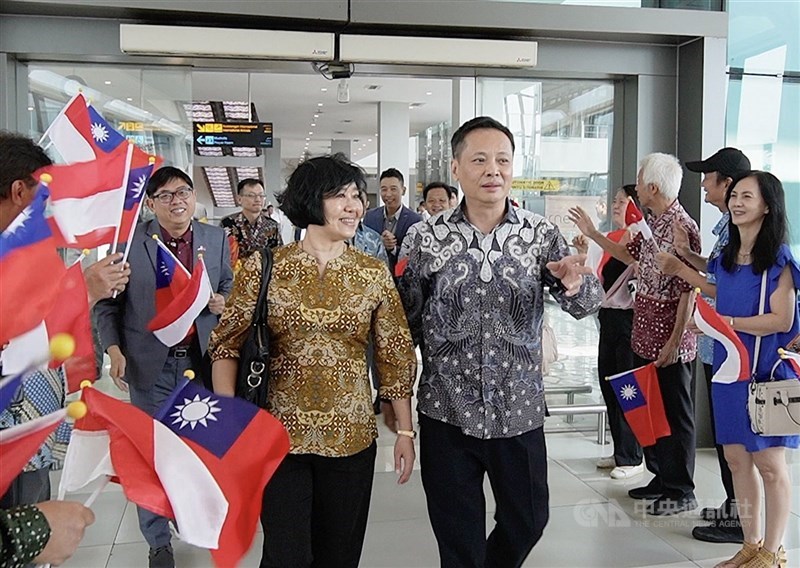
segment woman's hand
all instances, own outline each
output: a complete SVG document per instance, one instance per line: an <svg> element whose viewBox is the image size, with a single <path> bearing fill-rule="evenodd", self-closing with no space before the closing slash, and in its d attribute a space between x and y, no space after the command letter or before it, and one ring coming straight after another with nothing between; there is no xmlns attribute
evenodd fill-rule
<svg viewBox="0 0 800 568"><path fill-rule="evenodd" d="M568 217L570 221L572 221L583 234L590 238L597 231L591 218L585 210L579 206L569 208Z"/></svg>
<svg viewBox="0 0 800 568"><path fill-rule="evenodd" d="M409 480L412 472L415 459L415 454L414 441L411 437L404 435L397 435L394 447L395 470L398 474L398 484L404 484Z"/></svg>

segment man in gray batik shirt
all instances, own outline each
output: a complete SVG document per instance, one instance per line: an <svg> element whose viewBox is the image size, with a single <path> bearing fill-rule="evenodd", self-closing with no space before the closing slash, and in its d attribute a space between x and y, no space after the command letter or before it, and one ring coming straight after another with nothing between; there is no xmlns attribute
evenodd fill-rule
<svg viewBox="0 0 800 568"><path fill-rule="evenodd" d="M545 286L549 289L563 309L578 319L598 310L602 296L600 283L578 256L569 256L567 243L556 227L540 215L511 206L508 199L513 173L514 138L508 129L490 117L478 117L467 122L454 134L452 172L466 196L460 207L419 224L408 262L398 285L415 342L422 346L423 368L419 389L421 471L432 527L437 538L442 566L520 566L540 537L548 520L548 497L546 455L543 427L545 410L542 371L541 329ZM496 526L486 539L483 476L489 476L496 503Z"/></svg>

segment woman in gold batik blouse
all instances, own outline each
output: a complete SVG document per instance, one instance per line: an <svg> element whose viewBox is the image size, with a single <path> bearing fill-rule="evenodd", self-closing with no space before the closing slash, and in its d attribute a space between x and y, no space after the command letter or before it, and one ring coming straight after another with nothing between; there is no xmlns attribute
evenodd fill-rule
<svg viewBox="0 0 800 568"><path fill-rule="evenodd" d="M366 360L366 349L370 334L374 333L376 364L380 375L380 398L391 399L400 425L393 452L400 484L409 480L415 457L410 402L416 371L416 358L402 305L386 265L350 246L362 213L360 194L366 187L363 171L339 155L314 158L301 163L289 179L286 190L278 198L283 210L295 226L307 229L303 240L273 250L274 260L268 291L268 319L270 346L270 377L268 410L285 425L291 440L291 451L265 489L262 512L264 535L262 567L356 567L359 563L367 521L376 452L377 432ZM210 342L215 392L233 395L239 352L246 335L261 283L261 257L258 252L244 260L229 301Z"/></svg>

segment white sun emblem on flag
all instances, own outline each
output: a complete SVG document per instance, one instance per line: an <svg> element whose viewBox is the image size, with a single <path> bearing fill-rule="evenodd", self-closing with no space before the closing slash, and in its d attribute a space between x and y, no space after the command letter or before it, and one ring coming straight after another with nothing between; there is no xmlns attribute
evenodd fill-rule
<svg viewBox="0 0 800 568"><path fill-rule="evenodd" d="M181 423L179 429L184 428L188 423L193 431L198 423L208 427L207 420L218 421L214 414L222 411L222 409L216 407L219 401L213 399L209 396L202 399L196 394L193 400L184 398L184 403L175 406L176 412L169 416L175 417L173 424Z"/></svg>
<svg viewBox="0 0 800 568"><path fill-rule="evenodd" d="M621 397L626 400L631 400L636 398L638 390L635 386L630 384L626 384L621 388L620 393Z"/></svg>
<svg viewBox="0 0 800 568"><path fill-rule="evenodd" d="M134 182L132 189L132 193L137 196L140 195L144 188L147 177L148 176L142 175Z"/></svg>
<svg viewBox="0 0 800 568"><path fill-rule="evenodd" d="M93 138L97 141L102 143L107 141L109 137L109 134L105 126L99 123L92 123L91 128L91 133Z"/></svg>

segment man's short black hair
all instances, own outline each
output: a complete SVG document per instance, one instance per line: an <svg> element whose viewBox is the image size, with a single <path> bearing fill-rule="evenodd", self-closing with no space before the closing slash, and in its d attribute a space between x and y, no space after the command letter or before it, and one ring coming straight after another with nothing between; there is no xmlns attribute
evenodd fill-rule
<svg viewBox="0 0 800 568"><path fill-rule="evenodd" d="M455 187L440 181L434 181L427 184L423 190L423 202L427 200L427 197L430 190L437 188L443 188L447 193L449 199L457 195L457 191Z"/></svg>
<svg viewBox="0 0 800 568"><path fill-rule="evenodd" d="M379 180L380 181L386 178L398 178L402 185L404 185L404 176L400 171L395 168L389 168L381 173Z"/></svg>
<svg viewBox="0 0 800 568"><path fill-rule="evenodd" d="M263 182L256 178L246 178L239 181L237 185L237 194L241 195L241 194L245 187L249 186L260 185L264 188Z"/></svg>
<svg viewBox="0 0 800 568"><path fill-rule="evenodd" d="M146 187L146 195L151 198L159 188L167 184L174 179L180 179L186 183L189 187L193 188L193 184L191 179L186 173L179 169L171 166L166 166L157 170L150 178Z"/></svg>
<svg viewBox="0 0 800 568"><path fill-rule="evenodd" d="M288 179L286 189L276 197L282 211L296 227L304 229L311 225L326 225L323 206L324 199L335 196L343 187L355 184L360 193L366 191L366 180L364 170L340 154L321 156L309 159L298 166Z"/></svg>
<svg viewBox="0 0 800 568"><path fill-rule="evenodd" d="M510 130L505 126L493 118L485 116L481 116L472 119L461 125L451 138L451 144L452 156L457 159L463 147L466 136L472 131L480 129L494 129L498 130L507 136L511 144L513 154L515 148L514 137Z"/></svg>
<svg viewBox="0 0 800 568"><path fill-rule="evenodd" d="M36 170L52 164L52 160L48 157L42 148L33 142L30 138L14 133L6 131L0 131L0 200L6 200L10 195L11 187L14 181L23 180L30 186L36 183L32 175Z"/></svg>

